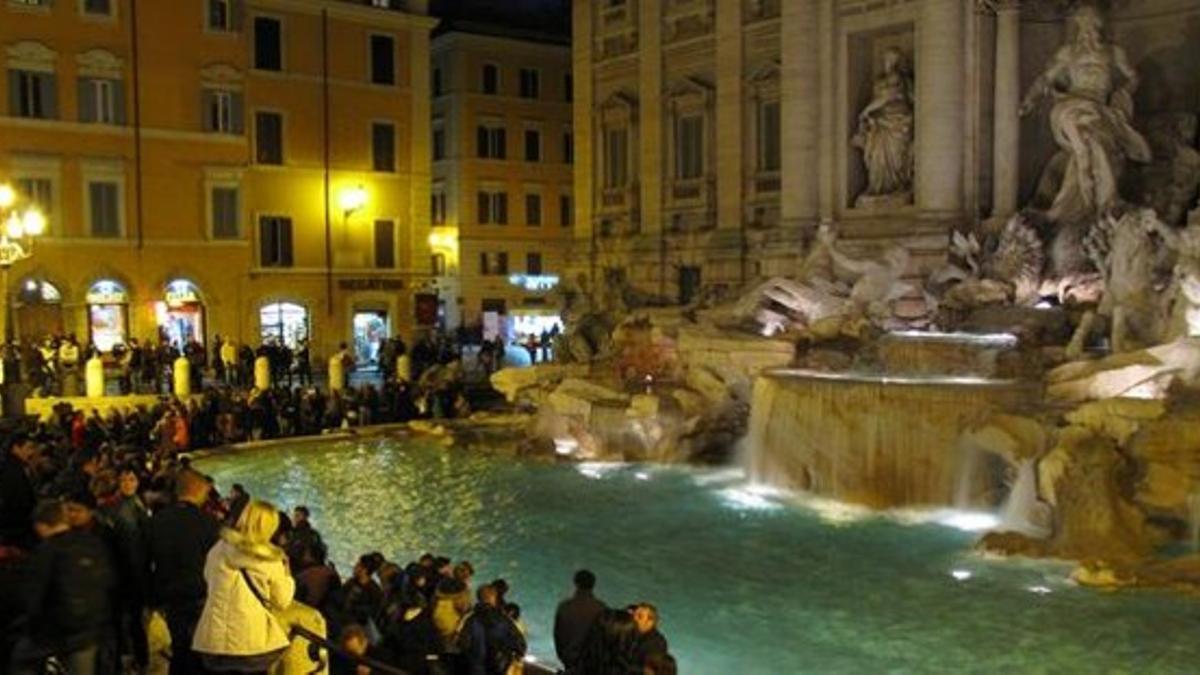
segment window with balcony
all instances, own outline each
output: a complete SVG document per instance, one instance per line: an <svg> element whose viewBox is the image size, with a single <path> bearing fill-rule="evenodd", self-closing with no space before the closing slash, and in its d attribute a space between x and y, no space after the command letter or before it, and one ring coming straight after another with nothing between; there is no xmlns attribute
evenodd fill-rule
<svg viewBox="0 0 1200 675"><path fill-rule="evenodd" d="M508 206L507 193L502 191L480 190L477 197L478 207L478 224L496 224L503 225L508 223Z"/></svg>
<svg viewBox="0 0 1200 675"><path fill-rule="evenodd" d="M78 106L79 118L81 122L88 123L120 125L124 123L124 100L122 83L120 80L103 78L80 78L78 92L79 97Z"/></svg>
<svg viewBox="0 0 1200 675"><path fill-rule="evenodd" d="M521 98L532 99L538 99L540 96L540 72L536 69L522 68L519 72L519 94Z"/></svg>
<svg viewBox="0 0 1200 675"><path fill-rule="evenodd" d="M255 134L256 162L260 164L277 165L283 165L283 119L280 113L258 111L255 116Z"/></svg>
<svg viewBox="0 0 1200 675"><path fill-rule="evenodd" d="M539 130L535 129L526 129L524 132L524 159L528 162L536 162L541 161L541 135Z"/></svg>
<svg viewBox="0 0 1200 675"><path fill-rule="evenodd" d="M8 73L9 93L9 110L11 116L38 119L53 119L57 117L57 100L56 77L53 73L37 71L10 69Z"/></svg>
<svg viewBox="0 0 1200 675"><path fill-rule="evenodd" d="M373 84L388 85L395 85L395 60L396 52L394 39L390 36L384 35L370 35L370 80Z"/></svg>
<svg viewBox="0 0 1200 675"><path fill-rule="evenodd" d="M499 95L500 79L499 67L494 64L485 64L482 68L482 78L481 87L482 93L490 95Z"/></svg>
<svg viewBox="0 0 1200 675"><path fill-rule="evenodd" d="M540 194L534 193L525 194L526 225L531 226L540 226L542 223L542 198Z"/></svg>
<svg viewBox="0 0 1200 675"><path fill-rule="evenodd" d="M291 218L280 216L260 216L259 223L260 267L293 267L293 230Z"/></svg>
<svg viewBox="0 0 1200 675"><path fill-rule="evenodd" d="M395 223L391 220L376 220L374 226L374 259L376 268L385 269L391 269L396 266L395 243Z"/></svg>
<svg viewBox="0 0 1200 675"><path fill-rule="evenodd" d="M704 163L703 159L704 145L704 121L701 115L685 115L676 119L676 178L683 180L688 180L702 177L704 173Z"/></svg>
<svg viewBox="0 0 1200 675"><path fill-rule="evenodd" d="M372 124L372 163L374 171L383 172L394 172L396 168L396 133L394 124L377 122Z"/></svg>
<svg viewBox="0 0 1200 675"><path fill-rule="evenodd" d="M206 132L228 134L242 134L244 130L244 98L240 92L218 89L205 89L202 95L203 105L203 127Z"/></svg>
<svg viewBox="0 0 1200 675"><path fill-rule="evenodd" d="M488 159L506 159L506 130L503 126L488 124L477 127L477 157Z"/></svg>
<svg viewBox="0 0 1200 675"><path fill-rule="evenodd" d="M212 238L218 240L231 240L240 238L241 234L240 219L240 191L237 185L224 184L210 186L209 191L210 213L210 229Z"/></svg>
<svg viewBox="0 0 1200 675"><path fill-rule="evenodd" d="M270 17L259 16L254 18L254 67L259 70L282 72L283 66L283 41L281 20Z"/></svg>

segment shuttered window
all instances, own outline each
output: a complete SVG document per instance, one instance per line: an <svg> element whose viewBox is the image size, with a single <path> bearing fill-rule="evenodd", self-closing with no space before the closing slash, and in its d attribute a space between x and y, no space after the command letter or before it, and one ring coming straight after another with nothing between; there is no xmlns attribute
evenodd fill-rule
<svg viewBox="0 0 1200 675"><path fill-rule="evenodd" d="M290 218L278 216L262 216L259 221L260 253L260 263L262 267L293 267L293 241L292 222Z"/></svg>
<svg viewBox="0 0 1200 675"><path fill-rule="evenodd" d="M10 69L8 73L9 93L9 111L11 116L28 118L45 119L57 119L57 92L55 74L15 69Z"/></svg>
<svg viewBox="0 0 1200 675"><path fill-rule="evenodd" d="M392 220L376 220L374 226L374 252L375 268L390 269L395 267L395 228Z"/></svg>
<svg viewBox="0 0 1200 675"><path fill-rule="evenodd" d="M121 235L120 214L119 183L112 181L88 181L88 192L91 233L93 237L104 238L115 238Z"/></svg>

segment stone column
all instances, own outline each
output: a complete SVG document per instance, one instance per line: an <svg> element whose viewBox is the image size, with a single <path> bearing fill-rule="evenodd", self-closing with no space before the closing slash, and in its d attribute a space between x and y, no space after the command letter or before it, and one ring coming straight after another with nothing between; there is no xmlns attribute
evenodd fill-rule
<svg viewBox="0 0 1200 675"><path fill-rule="evenodd" d="M817 175L812 169L818 165L818 128L820 117L820 68L813 47L820 38L817 28L818 17L817 0L787 0L781 8L782 75L781 79L782 117L781 141L782 145L782 185L781 218L788 227L815 222L818 216Z"/></svg>
<svg viewBox="0 0 1200 675"><path fill-rule="evenodd" d="M923 0L919 17L915 65L916 97L916 206L928 217L939 219L952 219L961 215L963 210L964 176L963 148L965 124L965 98L963 32L966 3L962 0Z"/></svg>
<svg viewBox="0 0 1200 675"><path fill-rule="evenodd" d="M992 217L997 218L1007 218L1016 212L1019 186L1019 146L1020 60L1020 0L996 0L993 4L997 19L996 26L994 95L993 146L993 198Z"/></svg>

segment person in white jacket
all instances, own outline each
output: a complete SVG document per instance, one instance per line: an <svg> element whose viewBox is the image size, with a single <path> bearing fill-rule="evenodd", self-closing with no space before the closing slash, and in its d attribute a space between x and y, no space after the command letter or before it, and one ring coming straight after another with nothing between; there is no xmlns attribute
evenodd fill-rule
<svg viewBox="0 0 1200 675"><path fill-rule="evenodd" d="M269 503L256 500L246 506L233 529L224 530L220 539L208 553L204 574L207 585L206 602L193 638L193 649L202 656L205 666L212 671L251 673L265 673L290 644L287 631L276 616L292 603L296 583L289 574L285 552L270 542L281 521L277 509Z"/></svg>

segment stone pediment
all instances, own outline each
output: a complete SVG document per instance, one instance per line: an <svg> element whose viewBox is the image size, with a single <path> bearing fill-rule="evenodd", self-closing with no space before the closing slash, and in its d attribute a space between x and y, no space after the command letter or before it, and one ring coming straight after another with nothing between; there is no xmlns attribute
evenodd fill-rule
<svg viewBox="0 0 1200 675"><path fill-rule="evenodd" d="M58 53L41 42L27 40L11 44L6 48L8 68L49 72L54 71Z"/></svg>
<svg viewBox="0 0 1200 675"><path fill-rule="evenodd" d="M599 106L600 117L604 122L609 123L620 121L631 121L636 118L638 102L634 96L624 91L618 91L613 93L601 102Z"/></svg>
<svg viewBox="0 0 1200 675"><path fill-rule="evenodd" d="M229 64L221 63L214 63L201 68L200 74L203 82L213 84L239 84L243 81L244 77L243 73Z"/></svg>
<svg viewBox="0 0 1200 675"><path fill-rule="evenodd" d="M777 59L770 59L752 72L748 78L748 82L752 85L756 86L760 86L779 83L781 75L781 62Z"/></svg>
<svg viewBox="0 0 1200 675"><path fill-rule="evenodd" d="M80 75L91 77L101 77L111 79L121 79L123 71L124 63L121 58L104 49L93 49L76 55L76 61Z"/></svg>
<svg viewBox="0 0 1200 675"><path fill-rule="evenodd" d="M706 98L712 95L714 88L710 83L695 77L689 76L685 76L675 80L666 93L669 98L678 98L697 97Z"/></svg>

